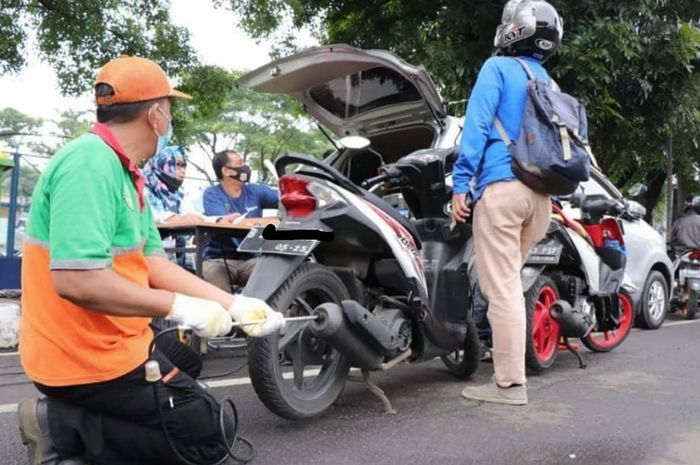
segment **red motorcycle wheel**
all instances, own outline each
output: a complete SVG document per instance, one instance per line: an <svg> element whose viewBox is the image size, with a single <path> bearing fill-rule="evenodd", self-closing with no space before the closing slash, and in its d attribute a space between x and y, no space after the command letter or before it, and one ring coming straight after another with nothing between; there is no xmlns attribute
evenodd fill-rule
<svg viewBox="0 0 700 465"><path fill-rule="evenodd" d="M550 316L550 307L560 298L555 284L548 276L541 276L526 294L526 307L528 323L526 350L526 366L537 373L553 365L558 352L560 333L559 324Z"/></svg>
<svg viewBox="0 0 700 465"><path fill-rule="evenodd" d="M590 350L596 352L609 352L621 344L629 334L633 326L635 314L632 298L626 290L621 289L619 294L621 309L620 326L615 330L600 332L592 332L586 337L582 339L582 343Z"/></svg>

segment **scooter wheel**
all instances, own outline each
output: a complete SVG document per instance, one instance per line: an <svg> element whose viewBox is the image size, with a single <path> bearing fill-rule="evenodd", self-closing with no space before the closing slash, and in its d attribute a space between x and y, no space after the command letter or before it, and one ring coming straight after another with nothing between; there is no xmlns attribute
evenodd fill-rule
<svg viewBox="0 0 700 465"><path fill-rule="evenodd" d="M441 356L441 359L450 372L455 376L459 378L466 378L473 374L478 369L480 360L480 347L478 333L476 326L472 318L470 318L467 327L467 333L463 344L459 349L452 353L447 355Z"/></svg>
<svg viewBox="0 0 700 465"><path fill-rule="evenodd" d="M554 362L558 354L560 335L559 324L551 317L550 312L551 307L559 298L558 290L553 280L545 275L541 275L525 294L526 313L527 317L526 350L526 366L531 370L538 373L550 367Z"/></svg>
<svg viewBox="0 0 700 465"><path fill-rule="evenodd" d="M309 328L309 321L287 324L284 335L277 334L261 338L250 338L248 344L248 361L250 377L253 387L261 401L276 415L289 419L300 419L312 417L320 414L333 405L342 392L350 367L349 361L344 356L322 341L315 338ZM350 298L347 288L336 274L324 266L305 262L291 274L268 301L270 306L288 316L307 316L320 304L331 302L338 304Z"/></svg>
<svg viewBox="0 0 700 465"><path fill-rule="evenodd" d="M608 352L619 346L627 337L631 331L634 322L635 312L632 297L624 288L619 291L619 296L621 308L620 323L619 327L615 330L600 332L592 332L586 337L581 339L582 343L590 350L596 352Z"/></svg>

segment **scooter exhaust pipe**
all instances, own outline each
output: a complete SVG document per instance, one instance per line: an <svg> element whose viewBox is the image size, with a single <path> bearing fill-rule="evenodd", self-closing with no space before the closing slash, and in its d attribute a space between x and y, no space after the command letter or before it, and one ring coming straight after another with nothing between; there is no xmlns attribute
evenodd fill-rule
<svg viewBox="0 0 700 465"><path fill-rule="evenodd" d="M559 324L562 337L581 338L587 336L593 327L593 324L585 318L583 314L573 309L571 305L566 300L557 300L550 308L550 316Z"/></svg>
<svg viewBox="0 0 700 465"><path fill-rule="evenodd" d="M348 358L353 365L363 369L374 370L382 364L384 356L381 350L373 346L361 336L345 315L342 307L333 303L324 303L313 310L317 318L310 323L310 329L316 337L323 340Z"/></svg>

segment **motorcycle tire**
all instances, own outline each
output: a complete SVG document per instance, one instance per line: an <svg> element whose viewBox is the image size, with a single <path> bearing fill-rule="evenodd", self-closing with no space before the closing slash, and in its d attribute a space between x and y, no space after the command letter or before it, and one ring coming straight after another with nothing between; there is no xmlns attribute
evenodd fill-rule
<svg viewBox="0 0 700 465"><path fill-rule="evenodd" d="M549 312L552 304L560 299L557 287L551 278L542 274L525 294L525 300L527 324L526 341L526 366L535 373L539 373L550 367L556 359L559 350L560 332L558 323L552 319Z"/></svg>
<svg viewBox="0 0 700 465"><path fill-rule="evenodd" d="M248 361L250 378L255 391L267 408L280 417L295 420L316 416L328 409L342 393L350 367L346 357L312 336L308 328L309 322L296 323L305 327L288 344L289 351L279 352L280 335L276 334L262 338L250 338L248 342ZM329 302L339 303L351 297L346 287L337 275L322 265L304 263L290 275L268 301L268 305L287 316L301 316L309 314L318 305ZM304 373L304 363L311 358L318 363L317 374ZM293 334L288 324L285 334ZM291 371L292 379L284 379L290 375L283 371ZM305 376L314 377L310 381Z"/></svg>
<svg viewBox="0 0 700 465"><path fill-rule="evenodd" d="M467 331L463 345L459 350L447 355L441 356L442 361L450 372L455 376L459 378L466 378L473 374L478 369L480 360L480 343L477 329L474 320L470 318L467 325Z"/></svg>
<svg viewBox="0 0 700 465"><path fill-rule="evenodd" d="M680 314L683 319L690 320L694 319L697 311L698 301L698 292L690 290L687 301L685 305L681 309Z"/></svg>
<svg viewBox="0 0 700 465"><path fill-rule="evenodd" d="M661 327L664 321L669 308L668 291L668 285L663 275L658 271L651 270L644 284L640 306L640 310L636 317L635 321L642 329L657 329Z"/></svg>
<svg viewBox="0 0 700 465"><path fill-rule="evenodd" d="M582 343L590 350L596 352L608 352L619 346L628 336L633 326L635 314L633 299L627 290L621 289L619 293L620 302L622 306L622 310L620 320L620 326L615 331L606 331L601 334L600 332L592 332L586 337L581 339Z"/></svg>

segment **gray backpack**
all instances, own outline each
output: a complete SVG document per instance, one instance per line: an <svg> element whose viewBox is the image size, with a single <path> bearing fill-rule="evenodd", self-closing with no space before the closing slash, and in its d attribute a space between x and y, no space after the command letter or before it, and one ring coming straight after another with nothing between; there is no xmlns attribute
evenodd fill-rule
<svg viewBox="0 0 700 465"><path fill-rule="evenodd" d="M542 194L565 195L573 193L580 182L588 180L589 176L591 160L595 160L588 144L587 131L587 120L584 107L573 97L560 91L552 79L552 86L536 77L527 64L522 60L515 58L529 76L528 93L519 138L513 141L507 134L500 120L496 117L493 124L512 155L512 169L518 179L533 190Z"/></svg>

